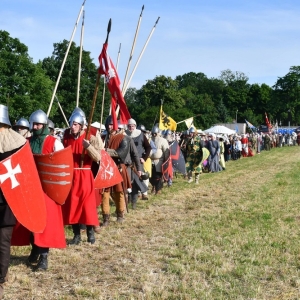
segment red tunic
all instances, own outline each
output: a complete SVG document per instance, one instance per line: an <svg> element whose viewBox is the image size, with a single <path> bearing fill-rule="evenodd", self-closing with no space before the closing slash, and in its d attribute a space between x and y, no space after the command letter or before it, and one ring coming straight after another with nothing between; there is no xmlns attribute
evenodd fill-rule
<svg viewBox="0 0 300 300"><path fill-rule="evenodd" d="M76 139L71 135L69 130L67 130L64 136L63 143L65 147L70 145L73 153L74 169L73 181L70 193L65 203L62 208L64 221L64 225L74 224L78 223L88 225L99 225L98 215L96 208L96 201L93 175L91 170L92 160L86 153L84 160L83 166L81 169L80 166L81 154L83 149L82 142L85 137L85 133L80 136Z"/></svg>
<svg viewBox="0 0 300 300"><path fill-rule="evenodd" d="M43 233L33 233L34 237L34 244L41 247L50 248L65 248L66 244L62 214L61 206L54 201L45 194L44 195L47 215L46 226ZM30 244L30 234L29 230L24 227L18 222L14 228L12 239L12 246L22 246ZM54 144L56 140L53 136L47 136L44 141L42 150L42 154L46 154L54 152Z"/></svg>

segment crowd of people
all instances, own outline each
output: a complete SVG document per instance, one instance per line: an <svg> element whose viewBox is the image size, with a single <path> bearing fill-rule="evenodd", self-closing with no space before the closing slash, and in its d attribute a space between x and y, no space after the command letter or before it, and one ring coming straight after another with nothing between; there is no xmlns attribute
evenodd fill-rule
<svg viewBox="0 0 300 300"><path fill-rule="evenodd" d="M73 166L73 174L69 192L67 197L58 202L50 197L43 183L44 195L42 201L46 211L45 229L37 232L31 230L21 223L11 206L12 200L0 189L0 299L3 294L3 285L7 280L11 245L16 246L32 245L26 261L33 270L44 271L48 269L48 256L50 248L64 248L68 245L73 246L83 242L81 235L85 230L87 237L87 243L94 244L96 240L95 233L101 232L101 227L109 226L111 221L111 200L115 203L117 223L123 223L128 206L136 210L138 200L148 201L150 192L153 196L161 194L164 185L171 186L174 172L181 172L188 183L199 184L200 174L204 172L218 172L226 170L226 162L257 154L264 150L287 145L300 144L300 137L296 135L296 142L290 142L289 138L274 134L265 134L219 135L198 131L192 127L187 131L179 133L169 130L161 131L157 123L151 130L146 130L145 126L137 124L134 119L129 119L127 124L114 124L111 115L105 120L105 131L98 128L87 130L85 113L79 108L75 109L69 119L69 129L56 129L53 123L41 109L33 112L28 120L22 118L12 125L9 120L7 106L0 105L0 162L13 155L28 143L34 157L42 155L62 155L64 149L71 148L70 160ZM110 156L122 178L122 182L100 189L95 188L94 179L100 167L102 150ZM66 242L64 226L72 226L73 238ZM101 206L102 218L101 223L98 214L98 206ZM32 218L31 211L27 210L28 218ZM182 154L173 158L178 151ZM40 172L41 181L45 180ZM185 169L178 167L180 163ZM64 164L68 164L68 158Z"/></svg>

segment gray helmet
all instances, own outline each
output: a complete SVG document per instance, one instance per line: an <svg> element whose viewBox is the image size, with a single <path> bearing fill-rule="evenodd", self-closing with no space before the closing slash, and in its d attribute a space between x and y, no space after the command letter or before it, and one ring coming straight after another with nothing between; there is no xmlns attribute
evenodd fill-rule
<svg viewBox="0 0 300 300"><path fill-rule="evenodd" d="M0 123L5 124L11 126L11 125L8 114L8 110L7 106L0 104Z"/></svg>
<svg viewBox="0 0 300 300"><path fill-rule="evenodd" d="M29 129L30 126L28 120L24 118L20 118L16 123L15 126L20 126L25 127Z"/></svg>
<svg viewBox="0 0 300 300"><path fill-rule="evenodd" d="M145 173L144 171L141 175L141 179L143 180L145 180L149 179L149 173L147 170Z"/></svg>
<svg viewBox="0 0 300 300"><path fill-rule="evenodd" d="M54 131L55 126L53 122L53 120L52 122L49 118L48 120L48 127L49 129L53 129Z"/></svg>
<svg viewBox="0 0 300 300"><path fill-rule="evenodd" d="M34 128L33 127L33 123L35 123L47 125L48 119L48 118L45 112L40 109L31 114L30 119L29 117L30 129Z"/></svg>
<svg viewBox="0 0 300 300"><path fill-rule="evenodd" d="M173 132L169 129L168 128L165 132L165 135L171 135L172 133Z"/></svg>
<svg viewBox="0 0 300 300"><path fill-rule="evenodd" d="M144 125L139 125L138 128L140 130L143 132L146 132L146 129Z"/></svg>
<svg viewBox="0 0 300 300"><path fill-rule="evenodd" d="M85 118L78 112L76 112L72 114L69 120L69 123L70 127L72 126L74 122L79 123L82 127L85 123Z"/></svg>
<svg viewBox="0 0 300 300"><path fill-rule="evenodd" d="M136 121L135 120L131 118L132 119L129 119L127 124L130 125L136 125Z"/></svg>
<svg viewBox="0 0 300 300"><path fill-rule="evenodd" d="M151 131L152 134L158 134L160 131L160 129L156 126L154 126Z"/></svg>
<svg viewBox="0 0 300 300"><path fill-rule="evenodd" d="M194 127L192 127L189 129L189 133L195 133L196 132Z"/></svg>
<svg viewBox="0 0 300 300"><path fill-rule="evenodd" d="M83 117L84 123L85 124L87 123L86 118L86 116L82 109L81 109L78 107L76 107L73 111L69 119L69 123L71 127L72 122L71 124L71 119L74 114L79 114Z"/></svg>
<svg viewBox="0 0 300 300"><path fill-rule="evenodd" d="M113 116L109 115L106 120L105 123L105 127L107 131L109 131L108 127L111 123L112 125L113 119L112 121L112 117Z"/></svg>

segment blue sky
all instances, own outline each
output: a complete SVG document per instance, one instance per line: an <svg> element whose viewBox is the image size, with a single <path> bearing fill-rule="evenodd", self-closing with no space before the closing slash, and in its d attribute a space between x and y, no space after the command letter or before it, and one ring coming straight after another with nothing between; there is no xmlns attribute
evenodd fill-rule
<svg viewBox="0 0 300 300"><path fill-rule="evenodd" d="M138 37L131 65L132 69L158 17L160 19L137 68L130 85L138 88L158 75L174 77L190 72L202 72L209 77L219 77L221 71L227 69L244 72L249 78L250 83L264 83L273 86L278 78L287 74L291 66L299 65L300 35L300 1L292 0L279 1L275 0L228 1L216 0L205 1L199 0L143 0L113 0L109 1L93 0L86 0L85 7L84 49L91 52L91 56L98 66L98 57L105 39L108 20L112 17L112 29L110 34L108 50L112 60L116 63L120 42L121 46L119 69L120 80L124 79L126 69L138 20L142 6L145 5ZM35 62L51 55L54 43L70 39L83 0L1 0L0 21L0 29L8 31L12 37L17 38L29 48L29 54ZM80 46L81 19L73 41Z"/></svg>

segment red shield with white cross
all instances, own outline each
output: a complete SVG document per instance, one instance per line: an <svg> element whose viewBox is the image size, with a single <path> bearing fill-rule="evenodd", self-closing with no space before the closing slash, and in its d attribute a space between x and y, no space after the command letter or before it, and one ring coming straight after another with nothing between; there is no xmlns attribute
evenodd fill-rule
<svg viewBox="0 0 300 300"><path fill-rule="evenodd" d="M94 180L94 184L96 189L99 189L111 187L123 181L123 179L114 161L113 160L105 150L101 150L101 159L96 177Z"/></svg>
<svg viewBox="0 0 300 300"><path fill-rule="evenodd" d="M47 154L34 154L34 158L44 192L53 200L60 205L64 204L70 191L72 184L74 168L73 157L71 146L58 151Z"/></svg>
<svg viewBox="0 0 300 300"><path fill-rule="evenodd" d="M25 227L31 231L36 233L43 232L46 225L46 209L43 191L30 147L28 141L24 146L12 155L0 162L0 186L7 202L18 221Z"/></svg>

